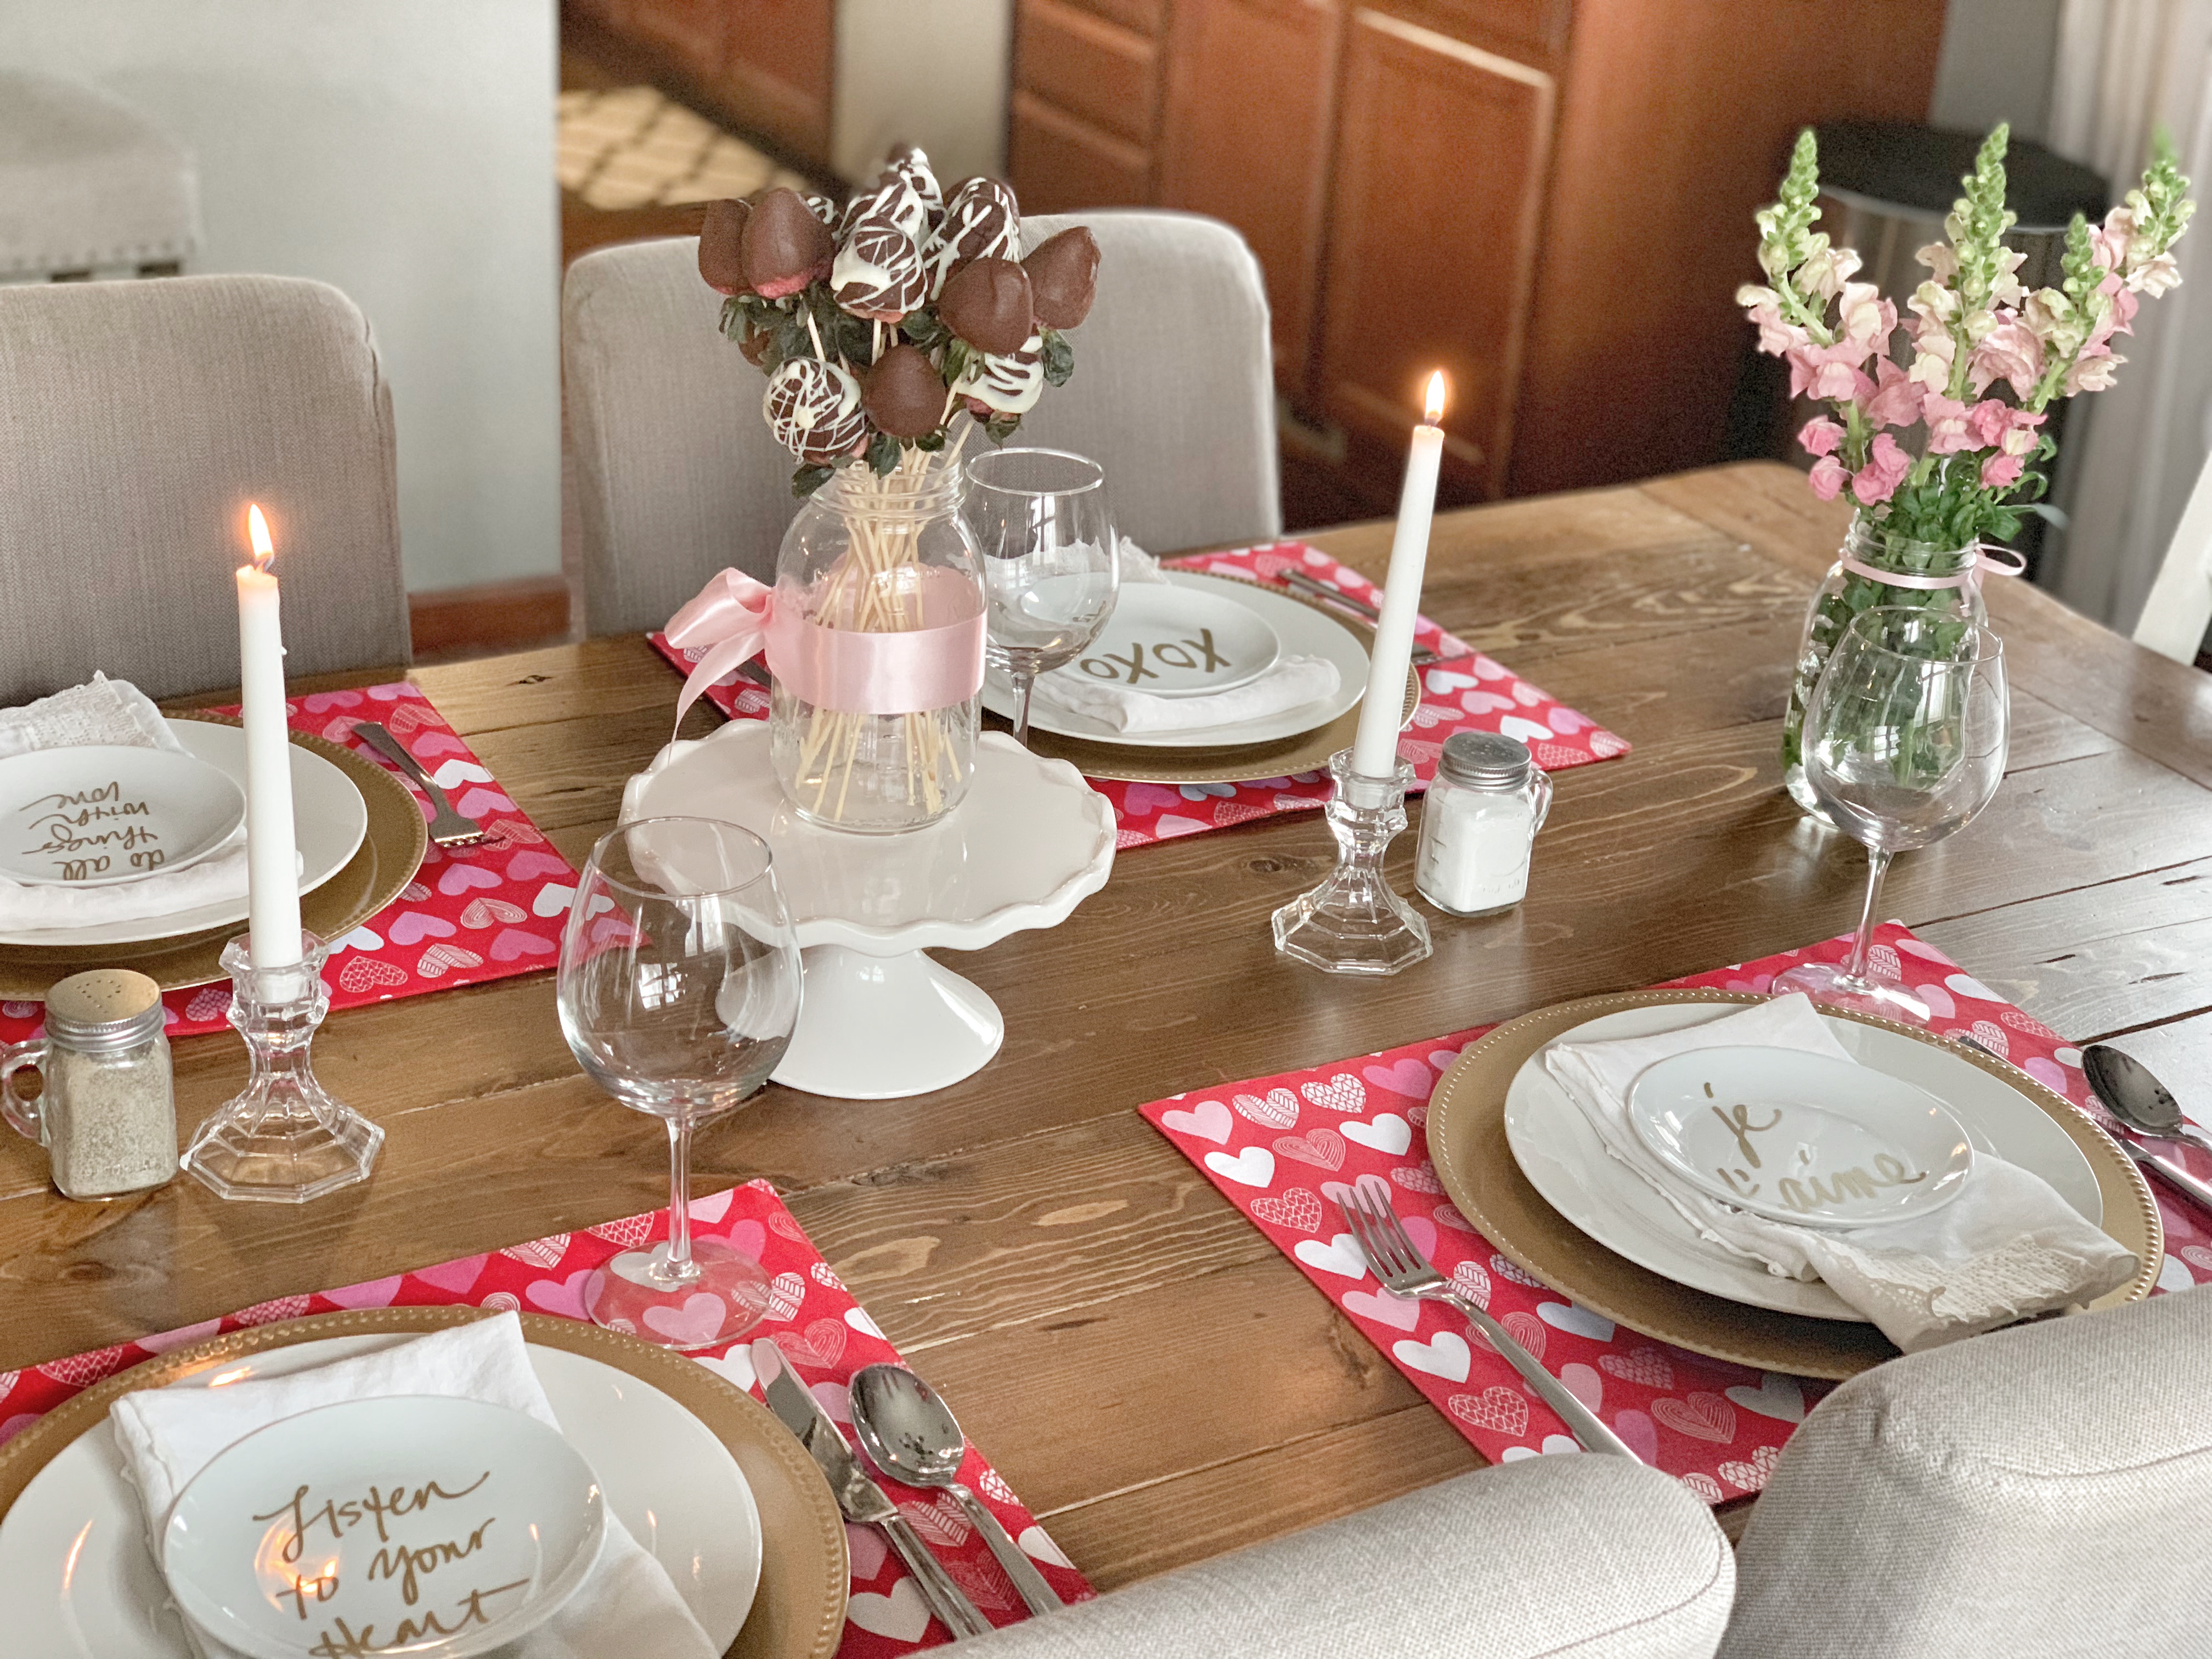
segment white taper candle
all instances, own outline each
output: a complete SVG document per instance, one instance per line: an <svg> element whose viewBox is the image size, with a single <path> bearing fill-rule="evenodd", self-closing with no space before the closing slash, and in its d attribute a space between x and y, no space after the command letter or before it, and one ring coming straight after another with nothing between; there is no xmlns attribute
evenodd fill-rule
<svg viewBox="0 0 2212 1659"><path fill-rule="evenodd" d="M1445 379L1439 370L1430 378L1425 420L1413 429L1371 659L1352 750L1353 771L1364 777L1388 778L1396 775L1398 738L1404 714L1403 690L1413 650L1444 436L1440 422L1445 399Z"/></svg>
<svg viewBox="0 0 2212 1659"><path fill-rule="evenodd" d="M243 717L246 748L250 956L256 969L294 967L302 960L301 915L278 581L267 568L273 550L264 518L257 504L248 507L255 560L237 570Z"/></svg>

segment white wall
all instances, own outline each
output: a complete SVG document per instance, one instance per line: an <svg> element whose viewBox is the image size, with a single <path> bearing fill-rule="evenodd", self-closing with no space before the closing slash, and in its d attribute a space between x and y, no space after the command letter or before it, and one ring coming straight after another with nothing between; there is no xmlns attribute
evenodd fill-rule
<svg viewBox="0 0 2212 1659"><path fill-rule="evenodd" d="M930 155L933 171L946 185L972 174L1004 176L1012 0L837 0L831 162L837 173L856 185L872 179L887 151L899 143L915 144Z"/></svg>
<svg viewBox="0 0 2212 1659"><path fill-rule="evenodd" d="M343 289L368 314L393 389L404 550L410 587L431 590L559 570L558 207L553 167L556 53L554 0L0 0L0 64L90 82L124 99L198 154L205 242L192 270L298 275Z"/></svg>
<svg viewBox="0 0 2212 1659"><path fill-rule="evenodd" d="M2015 137L2043 140L2046 132L2062 0L1949 0L1929 118L1930 125L1981 133L2002 121L2010 122Z"/></svg>

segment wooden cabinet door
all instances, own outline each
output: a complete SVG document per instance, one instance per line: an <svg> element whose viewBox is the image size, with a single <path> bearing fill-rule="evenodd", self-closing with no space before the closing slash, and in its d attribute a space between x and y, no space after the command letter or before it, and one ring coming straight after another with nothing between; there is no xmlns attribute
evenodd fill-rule
<svg viewBox="0 0 2212 1659"><path fill-rule="evenodd" d="M1361 9L1351 20L1334 166L1320 354L1323 411L1344 429L1352 475L1378 496L1393 491L1429 371L1442 367L1452 380L1443 494L1450 501L1502 494L1511 441L1516 387L1553 126L1555 83L1546 72L1378 11Z"/></svg>
<svg viewBox="0 0 2212 1659"><path fill-rule="evenodd" d="M641 37L672 52L685 70L710 82L720 75L725 54L728 8L725 0L630 0L630 27Z"/></svg>
<svg viewBox="0 0 2212 1659"><path fill-rule="evenodd" d="M1161 204L1215 216L1237 228L1253 248L1265 275L1270 301L1277 385L1297 403L1306 400L1313 356L1313 329L1328 176L1329 128L1343 17L1338 0L1176 0L1170 21L1166 102L1158 149L1158 191Z"/></svg>
<svg viewBox="0 0 2212 1659"><path fill-rule="evenodd" d="M1059 214L1102 207L1146 205L1151 200L1151 152L1102 131L1032 94L1018 88L1012 95L1008 177L1024 214Z"/></svg>
<svg viewBox="0 0 2212 1659"><path fill-rule="evenodd" d="M760 133L819 167L827 167L830 148L835 0L702 0L727 13L726 52L718 59L713 80L731 107ZM666 3L666 0L639 0L641 5Z"/></svg>

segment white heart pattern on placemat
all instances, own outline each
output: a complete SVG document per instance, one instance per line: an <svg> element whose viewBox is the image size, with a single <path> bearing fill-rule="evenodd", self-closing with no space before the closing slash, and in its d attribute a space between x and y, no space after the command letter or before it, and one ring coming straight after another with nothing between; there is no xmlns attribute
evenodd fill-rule
<svg viewBox="0 0 2212 1659"><path fill-rule="evenodd" d="M1324 1081L1310 1081L1300 1085L1299 1092L1310 1103L1340 1113L1352 1114L1364 1110L1365 1097L1364 1088L1358 1079L1347 1073L1338 1073Z"/></svg>
<svg viewBox="0 0 2212 1659"><path fill-rule="evenodd" d="M1206 1166L1227 1180L1249 1187L1263 1188L1272 1185L1275 1166L1273 1155L1263 1147L1248 1147L1234 1156L1220 1152L1207 1152L1205 1158Z"/></svg>
<svg viewBox="0 0 2212 1659"><path fill-rule="evenodd" d="M1297 1260L1321 1272L1362 1281L1367 1277L1367 1264L1353 1234L1341 1232L1325 1243L1319 1239L1303 1240L1297 1244L1293 1252Z"/></svg>
<svg viewBox="0 0 2212 1659"><path fill-rule="evenodd" d="M1725 1389L1726 1397L1742 1408L1765 1417L1791 1423L1802 1422L1807 1412L1802 1389L1796 1379L1785 1374L1763 1372L1760 1386L1736 1385Z"/></svg>
<svg viewBox="0 0 2212 1659"><path fill-rule="evenodd" d="M1227 1143L1233 1127L1233 1121L1229 1109L1218 1101L1206 1100L1188 1109L1169 1110L1162 1115L1161 1122L1165 1128L1220 1144Z"/></svg>
<svg viewBox="0 0 2212 1659"><path fill-rule="evenodd" d="M806 1292L805 1280L795 1272L787 1270L775 1275L769 1284L765 1317L780 1322L791 1320L803 1304Z"/></svg>
<svg viewBox="0 0 2212 1659"><path fill-rule="evenodd" d="M1452 1415L1474 1427L1515 1437L1526 1432L1530 1412L1527 1399L1509 1387L1493 1384L1486 1389L1481 1395L1455 1395L1447 1399L1447 1409Z"/></svg>
<svg viewBox="0 0 2212 1659"><path fill-rule="evenodd" d="M1391 1352L1402 1364L1416 1370L1455 1382L1466 1381L1471 1370L1472 1353L1466 1340L1451 1331L1439 1332L1428 1344L1409 1340L1395 1342Z"/></svg>
<svg viewBox="0 0 2212 1659"><path fill-rule="evenodd" d="M1238 1094L1231 1099L1235 1110L1248 1120L1269 1128L1284 1129L1295 1126L1299 1111L1296 1096L1287 1088L1275 1087L1264 1098L1247 1094Z"/></svg>
<svg viewBox="0 0 2212 1659"><path fill-rule="evenodd" d="M1291 1227L1310 1234L1318 1232L1323 1218L1321 1201L1310 1190L1293 1187L1278 1196L1265 1196L1253 1200L1249 1206L1251 1213L1262 1221Z"/></svg>

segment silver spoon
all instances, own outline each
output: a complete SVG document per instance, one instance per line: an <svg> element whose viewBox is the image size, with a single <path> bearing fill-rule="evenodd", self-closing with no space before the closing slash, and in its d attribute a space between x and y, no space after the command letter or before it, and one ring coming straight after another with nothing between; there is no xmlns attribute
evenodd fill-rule
<svg viewBox="0 0 2212 1659"><path fill-rule="evenodd" d="M854 1423L864 1450L882 1472L909 1486L948 1491L969 1517L1033 1613L1052 1611L1065 1604L995 1517L957 1477L967 1446L962 1430L944 1401L917 1375L899 1366L878 1364L862 1368L851 1379L849 1399Z"/></svg>
<svg viewBox="0 0 2212 1659"><path fill-rule="evenodd" d="M2082 1066L2097 1096L2117 1119L2131 1129L2153 1138L2185 1141L2212 1152L2212 1136L2186 1121L2176 1100L2146 1066L2130 1054L2107 1044L2092 1044L2083 1050Z"/></svg>

